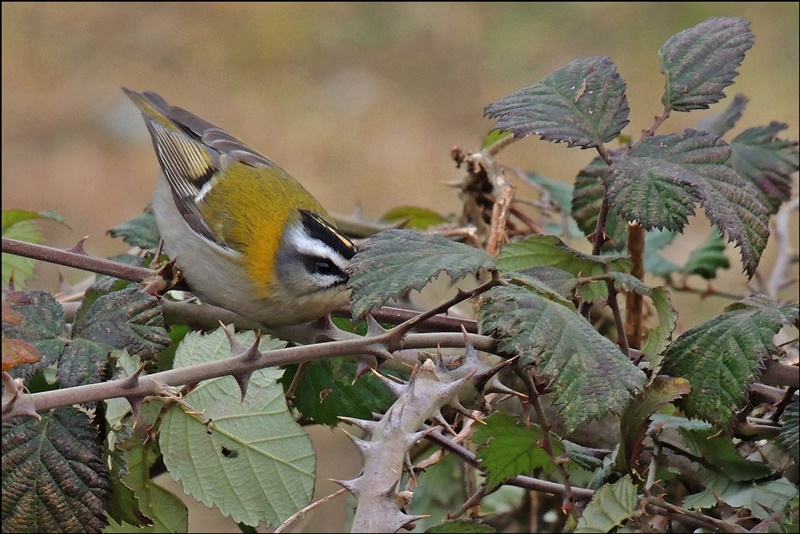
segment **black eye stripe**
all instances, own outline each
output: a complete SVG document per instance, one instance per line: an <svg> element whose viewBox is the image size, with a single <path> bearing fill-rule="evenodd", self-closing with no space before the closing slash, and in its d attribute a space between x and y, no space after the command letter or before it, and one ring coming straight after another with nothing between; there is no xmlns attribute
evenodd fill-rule
<svg viewBox="0 0 800 534"><path fill-rule="evenodd" d="M339 279L343 282L347 280L348 276L334 263L330 259L312 255L303 255L303 264L305 268L310 274L314 275L331 276Z"/></svg>
<svg viewBox="0 0 800 534"><path fill-rule="evenodd" d="M306 210L299 210L301 216L301 220L303 225L307 231L309 236L320 240L346 259L351 259L356 251L356 247L351 241L318 215Z"/></svg>

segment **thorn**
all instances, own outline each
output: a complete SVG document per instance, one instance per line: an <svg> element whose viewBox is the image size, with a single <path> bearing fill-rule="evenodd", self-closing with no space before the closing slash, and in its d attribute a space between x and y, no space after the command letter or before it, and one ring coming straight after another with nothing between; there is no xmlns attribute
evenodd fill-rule
<svg viewBox="0 0 800 534"><path fill-rule="evenodd" d="M480 424L487 425L482 419L475 415L470 411L465 408L456 398L450 405L453 409L463 416L468 418Z"/></svg>
<svg viewBox="0 0 800 534"><path fill-rule="evenodd" d="M141 407L143 403L144 397L140 395L133 396L124 397L129 403L134 420L134 427L140 421L141 413Z"/></svg>
<svg viewBox="0 0 800 534"><path fill-rule="evenodd" d="M406 435L407 444L410 446L414 444L432 432L436 430L437 426L431 426L423 430L411 433Z"/></svg>
<svg viewBox="0 0 800 534"><path fill-rule="evenodd" d="M146 363L142 363L136 371L131 375L125 379L120 383L121 387L125 389L133 389L137 387L139 383L139 379L144 370Z"/></svg>
<svg viewBox="0 0 800 534"><path fill-rule="evenodd" d="M329 481L337 484L343 487L349 491L358 498L359 491L357 483L358 478L353 480L346 480L328 479Z"/></svg>
<svg viewBox="0 0 800 534"><path fill-rule="evenodd" d="M374 336L378 336L383 334L388 331L380 325L377 321L371 314L366 314L367 330L367 337Z"/></svg>
<svg viewBox="0 0 800 534"><path fill-rule="evenodd" d="M372 446L372 442L360 439L355 436L346 430L342 428L341 430L356 446L364 457L365 457L371 453L373 448Z"/></svg>
<svg viewBox="0 0 800 534"><path fill-rule="evenodd" d="M376 430L379 425L379 423L375 421L371 421L367 420L354 418L343 416L338 416L338 419L346 423L352 424L362 430L371 434Z"/></svg>
<svg viewBox="0 0 800 534"><path fill-rule="evenodd" d="M256 337L254 342L247 351L242 354L243 359L246 361L254 361L261 356L261 352L259 351L259 347L262 335L261 331L259 329L256 333Z"/></svg>
<svg viewBox="0 0 800 534"><path fill-rule="evenodd" d="M240 403L243 403L245 399L250 379L254 371L248 371L241 373L236 373L232 375L236 381L240 389L241 395Z"/></svg>
<svg viewBox="0 0 800 534"><path fill-rule="evenodd" d="M443 427L450 433L455 436L457 436L457 433L452 427L446 420L443 416L440 409L438 407L431 418L437 422L437 423Z"/></svg>
<svg viewBox="0 0 800 534"><path fill-rule="evenodd" d="M353 380L351 385L355 383L361 376L370 371L374 371L378 367L378 363L377 359L374 355L362 354L357 361L357 369Z"/></svg>
<svg viewBox="0 0 800 534"><path fill-rule="evenodd" d="M84 243L88 240L89 236L85 236L80 239L77 243L65 251L81 255L88 255L84 248Z"/></svg>
<svg viewBox="0 0 800 534"><path fill-rule="evenodd" d="M400 396L408 385L408 383L400 382L399 379L392 377L388 377L384 375L373 369L372 373L384 383L391 391L396 397L401 397Z"/></svg>

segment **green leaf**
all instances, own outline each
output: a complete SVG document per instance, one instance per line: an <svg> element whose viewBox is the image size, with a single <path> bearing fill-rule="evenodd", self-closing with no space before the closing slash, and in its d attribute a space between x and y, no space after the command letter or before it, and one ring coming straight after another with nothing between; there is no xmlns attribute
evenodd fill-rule
<svg viewBox="0 0 800 534"><path fill-rule="evenodd" d="M679 266L670 261L660 254L660 251L671 244L677 234L675 231L654 229L647 232L645 238L645 254L644 261L645 271L657 276L664 276L682 270Z"/></svg>
<svg viewBox="0 0 800 534"><path fill-rule="evenodd" d="M781 204L790 199L793 180L791 175L797 172L800 165L800 154L797 141L784 140L777 138L778 133L788 127L786 124L772 121L769 125L746 129L731 142L731 156L729 162L742 177L756 186L761 193L764 203L770 207L770 214L776 213Z"/></svg>
<svg viewBox="0 0 800 534"><path fill-rule="evenodd" d="M51 211L36 212L28 210L14 209L2 210L2 236L8 238L37 244L42 243L43 239L41 232L35 221L41 219L51 220L66 225L59 215ZM15 289L20 290L24 289L28 280L32 279L37 260L2 252L2 287L8 287L13 274Z"/></svg>
<svg viewBox="0 0 800 534"><path fill-rule="evenodd" d="M608 197L613 206L624 220L639 222L645 229L658 228L680 230L686 225L688 217L694 213L696 203L701 202L710 221L727 234L740 248L745 270L749 277L753 275L769 236L768 209L754 186L742 178L726 164L731 150L720 138L694 130L685 130L680 133L647 138L631 155L617 159L605 180Z"/></svg>
<svg viewBox="0 0 800 534"><path fill-rule="evenodd" d="M668 39L659 51L660 69L666 78L665 91L661 102L669 108L676 111L689 111L697 109L706 109L711 105L725 98L723 90L730 85L738 74L736 70L744 59L745 52L752 47L754 40L748 21L736 18L719 18L713 17Z"/></svg>
<svg viewBox="0 0 800 534"><path fill-rule="evenodd" d="M743 95L737 94L725 110L719 113L704 118L699 123L697 129L719 137L722 137L734 127L741 117L749 99Z"/></svg>
<svg viewBox="0 0 800 534"><path fill-rule="evenodd" d="M578 523L575 533L584 533L607 532L625 521L638 516L638 493L637 488L631 481L631 476L627 475L613 484L607 484L597 491L588 505Z"/></svg>
<svg viewBox="0 0 800 534"><path fill-rule="evenodd" d="M641 347L641 352L647 357L651 364L653 372L657 373L659 369L661 360L660 355L666 348L673 332L677 326L678 313L672 306L669 291L663 287L652 288L644 284L637 278L628 273L612 273L615 279L615 284L628 291L633 291L650 299L657 314L657 323L655 327L649 330L645 344Z"/></svg>
<svg viewBox="0 0 800 534"><path fill-rule="evenodd" d="M627 405L621 414L620 423L620 431L621 439L617 457L617 465L624 472L633 472L644 447L643 442L648 425L651 416L671 402L688 393L691 389L690 383L686 379L655 376L651 382L646 385L643 391L636 394L632 402Z"/></svg>
<svg viewBox="0 0 800 534"><path fill-rule="evenodd" d="M360 377L354 382L358 364L351 358L335 358L331 359L310 361L303 369L297 389L294 404L302 414L319 424L334 426L339 423L338 417L342 416L372 420L372 413L384 413L395 400L395 396L391 392L378 378L369 373ZM291 370L288 370L281 381L288 387L295 377L297 366L293 366Z"/></svg>
<svg viewBox="0 0 800 534"><path fill-rule="evenodd" d="M726 244L722 236L717 229L713 228L707 240L697 248L692 251L687 261L682 270L685 274L695 274L700 276L707 280L716 278L718 269L726 269L730 267L730 263L728 259L725 255Z"/></svg>
<svg viewBox="0 0 800 534"><path fill-rule="evenodd" d="M722 427L727 425L737 407L744 399L747 387L754 381L764 359L777 351L771 339L783 325L791 324L797 316L797 305L780 307L765 297L751 297L728 307L726 312L683 333L665 352L662 371L671 376L687 378L692 384L692 392L684 399L683 406L687 415L712 422Z"/></svg>
<svg viewBox="0 0 800 534"><path fill-rule="evenodd" d="M713 469L736 482L760 479L772 474L773 470L768 464L745 459L739 452L731 437L720 433L717 428L702 429L698 428L678 427L688 450L696 456L701 458Z"/></svg>
<svg viewBox="0 0 800 534"><path fill-rule="evenodd" d="M127 440L118 446L124 450L123 459L127 468L127 473L120 479L127 487L133 490L137 500L139 512L153 522L143 532L186 532L188 528L188 509L181 499L154 482L150 477L150 470L160 457L159 445L154 441L145 442L133 438Z"/></svg>
<svg viewBox="0 0 800 534"><path fill-rule="evenodd" d="M597 157L577 174L575 181L571 206L571 213L581 231L587 236L595 232L598 218L605 194L605 188L603 184L604 177L609 171L609 166L601 157ZM604 246L602 250L620 250L627 241L627 225L619 218L614 210L609 210L606 222L605 231L610 239ZM616 157L623 153L620 151L614 151L611 156Z"/></svg>
<svg viewBox="0 0 800 534"><path fill-rule="evenodd" d="M65 407L43 413L40 421L29 419L8 423L4 421L2 427L2 512L4 532L70 532L101 531L106 523L104 506L109 494L107 467L100 447L97 442L97 427L85 413L73 407Z"/></svg>
<svg viewBox="0 0 800 534"><path fill-rule="evenodd" d="M443 272L455 279L495 268L494 258L482 250L435 235L429 235L407 230L388 230L375 235L364 244L348 266L350 276L348 287L351 291L351 300L354 317L361 317L373 308L383 305L390 299L399 297L408 289L420 290L433 278Z"/></svg>
<svg viewBox="0 0 800 534"><path fill-rule="evenodd" d="M628 123L629 106L625 94L626 85L617 71L615 64L607 57L590 57L577 59L549 74L538 83L506 96L487 106L484 111L485 116L498 119L497 128L502 131L511 130L518 139L535 133L548 141L565 142L571 147L591 148L615 139Z"/></svg>
<svg viewBox="0 0 800 534"><path fill-rule="evenodd" d="M779 435L777 438L777 442L796 459L800 454L800 403L794 402L787 406L780 419L782 427Z"/></svg>
<svg viewBox="0 0 800 534"><path fill-rule="evenodd" d="M13 310L22 316L22 322L18 325L4 323L2 332L4 338L19 339L30 344L40 352L42 358L37 364L21 364L8 371L12 377L27 380L35 372L51 365L58 360L65 348L64 333L66 325L64 318L64 310L49 292L37 290L23 292L19 291L3 290L3 300L4 306L11 306Z"/></svg>
<svg viewBox="0 0 800 534"><path fill-rule="evenodd" d="M617 255L594 256L584 254L569 247L555 236L543 236L531 235L526 238L513 240L506 244L497 256L496 260L499 268L504 271L522 271L541 266L554 267L565 271L576 277L590 277L604 274L606 269L614 271L629 271L631 264L629 259L623 256ZM590 301L596 300L607 295L607 285L603 282L598 281L582 285L578 289L579 296L585 300Z"/></svg>
<svg viewBox="0 0 800 534"><path fill-rule="evenodd" d="M99 382L107 379L108 352L115 349L126 349L129 354L138 356L143 360L151 360L170 344L170 340L165 328L160 306L156 298L137 287L130 288L100 296L94 300L88 299L88 308L83 306L77 315L73 329L73 343L59 360L58 377L63 387Z"/></svg>
<svg viewBox="0 0 800 534"><path fill-rule="evenodd" d="M491 146L504 140L513 134L510 132L504 132L497 129L493 129L486 135L482 141L481 146L481 150L485 150L491 147Z"/></svg>
<svg viewBox="0 0 800 534"><path fill-rule="evenodd" d="M402 222L404 228L422 230L448 222L446 218L434 211L423 208L411 206L402 206L393 208L381 217L380 222L387 223L398 223Z"/></svg>
<svg viewBox="0 0 800 534"><path fill-rule="evenodd" d="M598 333L586 319L561 300L552 300L541 294L518 287L496 287L486 293L479 315L480 330L485 333L494 333L498 338L498 348L503 352L521 355L520 365L535 364L538 374L549 378L568 433L582 423L605 415L610 411L619 413L635 391L641 388L645 381L644 373L631 363L612 342Z"/></svg>
<svg viewBox="0 0 800 534"><path fill-rule="evenodd" d="M415 515L424 515L428 516L415 523L415 531L426 531L426 528L435 528L447 519L447 511L457 509L469 496L466 489L466 480L467 472L463 470L463 465L455 455L448 454L442 457L440 461L427 467L424 472L417 475L417 484L414 490L414 496L408 507L407 513Z"/></svg>
<svg viewBox="0 0 800 534"><path fill-rule="evenodd" d="M768 519L775 511L782 511L797 494L797 487L785 478L781 478L777 480L761 482L734 482L722 475L716 475L706 481L706 489L699 493L686 497L682 506L691 509L709 508L717 506L719 501L735 508L743 507L749 509L756 518L763 520Z"/></svg>
<svg viewBox="0 0 800 534"><path fill-rule="evenodd" d="M161 426L160 444L166 466L172 477L183 482L183 489L207 506L216 505L224 515L231 515L235 521L256 526L261 520L272 525L278 524L307 504L312 496L315 476L315 457L308 434L292 419L285 402L282 388L276 381L282 374L282 370L270 368L254 372L250 378L247 396L243 402L234 377L228 376L204 381L183 398L193 410L190 414L185 406L176 406L166 414ZM220 329L206 336L190 332L176 351L175 368L228 358L231 353L227 337ZM254 343L255 335L251 332L236 334L237 341L244 346ZM260 345L261 351L285 344L264 336Z"/></svg>
<svg viewBox="0 0 800 534"><path fill-rule="evenodd" d="M475 456L481 460L481 467L486 475L486 490L490 491L510 478L520 475L532 475L535 469L543 468L547 471L552 471L555 466L541 445L543 431L537 426L526 426L520 423L519 419L507 414L497 412L484 419L485 425L475 425L471 441L479 446ZM555 456L560 455L563 451L557 440L552 440Z"/></svg>
<svg viewBox="0 0 800 534"><path fill-rule="evenodd" d="M160 234L156 222L154 213L147 211L119 224L106 233L113 238L121 237L124 242L132 246L147 249L155 248L158 244L160 239Z"/></svg>

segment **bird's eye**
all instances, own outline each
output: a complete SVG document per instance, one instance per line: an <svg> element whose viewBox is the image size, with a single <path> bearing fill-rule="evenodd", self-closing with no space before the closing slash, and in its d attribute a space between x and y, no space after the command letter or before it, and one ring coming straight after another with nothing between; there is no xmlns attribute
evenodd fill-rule
<svg viewBox="0 0 800 534"><path fill-rule="evenodd" d="M328 275L332 273L334 268L333 264L328 260L320 260L322 259L316 261L314 266L317 273L323 275Z"/></svg>

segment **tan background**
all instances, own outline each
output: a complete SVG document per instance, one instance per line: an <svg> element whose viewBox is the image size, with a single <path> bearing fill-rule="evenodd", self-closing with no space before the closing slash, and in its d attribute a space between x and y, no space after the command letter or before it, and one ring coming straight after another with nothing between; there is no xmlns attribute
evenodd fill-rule
<svg viewBox="0 0 800 534"><path fill-rule="evenodd" d="M47 243L64 248L88 234L87 251L106 256L126 250L123 242L105 237L105 230L141 212L149 199L158 168L143 121L119 88L148 89L230 130L301 180L333 212L348 214L359 208L366 217L378 217L392 207L409 203L450 214L460 208L453 190L442 184L461 176L447 154L453 145L473 150L494 122L481 117L484 105L534 82L577 57L609 55L627 83L632 119L625 133L635 135L659 113L663 79L658 69L657 50L668 37L714 15L748 18L756 39L728 96L741 92L751 100L735 132L776 119L790 124L784 136L798 140L798 3L704 3L617 3L277 4L2 4L2 207L57 211L72 228L43 222ZM521 141L501 155L501 161L568 182L595 154L531 139ZM694 313L682 316L681 329L718 312L729 302L715 297L699 303L695 296L677 296L676 303ZM334 531L341 529L341 498L305 529ZM720 104L709 111L674 115L659 133L692 127L704 116L722 109ZM39 267L37 287L54 288L59 269L72 282L86 275L46 265ZM730 255L736 267L719 283L722 287L743 291L737 253L731 246ZM358 466L335 453L334 467L353 472L329 474L336 477L355 476ZM682 263L691 247L684 244L671 250L675 261ZM700 217L692 226L701 240L705 237L706 221ZM208 522L193 520L193 530L217 530ZM764 266L775 256L773 243L765 255ZM520 184L520 195L534 195Z"/></svg>

